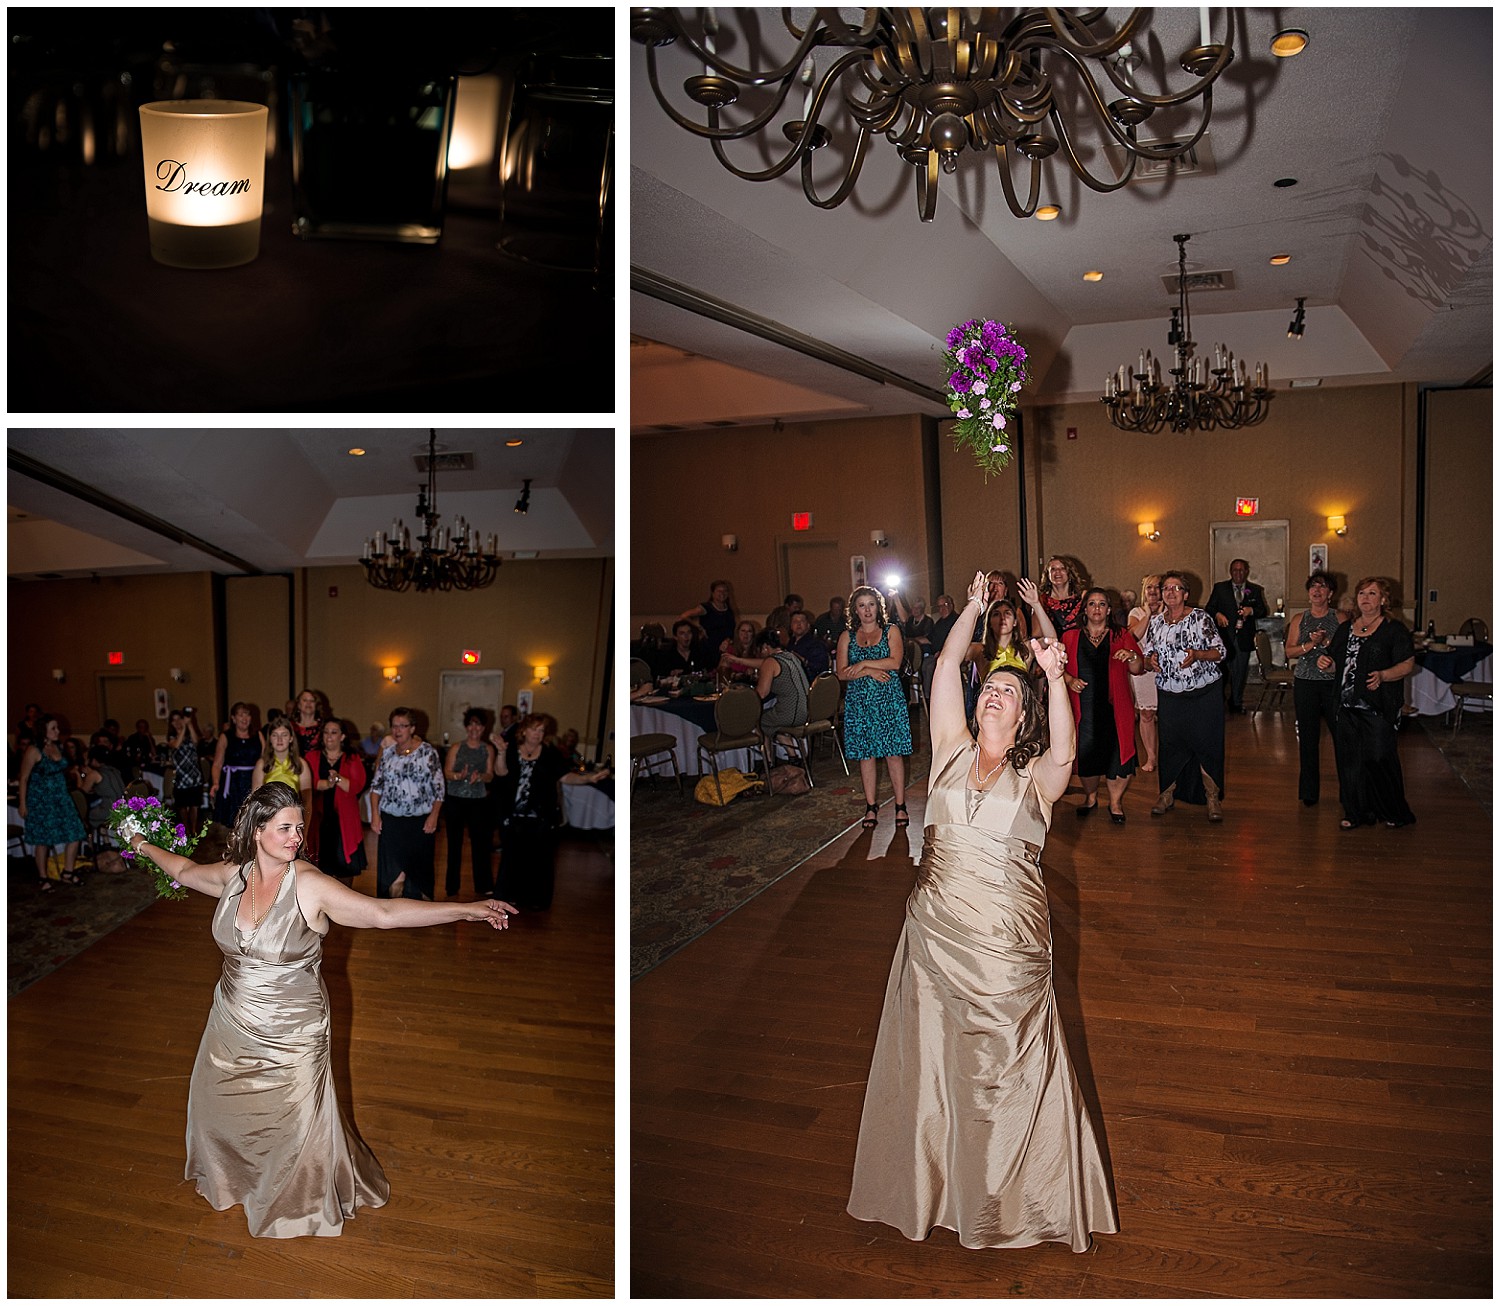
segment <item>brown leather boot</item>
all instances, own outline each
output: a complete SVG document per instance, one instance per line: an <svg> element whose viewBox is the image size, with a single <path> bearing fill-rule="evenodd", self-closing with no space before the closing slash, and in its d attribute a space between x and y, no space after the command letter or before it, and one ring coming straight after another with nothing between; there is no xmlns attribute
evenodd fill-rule
<svg viewBox="0 0 1500 1306"><path fill-rule="evenodd" d="M1150 809L1150 814L1154 817L1162 816L1168 811L1172 809L1175 803L1175 783L1160 794L1158 803Z"/></svg>
<svg viewBox="0 0 1500 1306"><path fill-rule="evenodd" d="M1222 822L1223 816L1220 799L1220 791L1214 781L1205 773L1203 777L1207 796L1208 816L1208 821L1214 823Z"/></svg>

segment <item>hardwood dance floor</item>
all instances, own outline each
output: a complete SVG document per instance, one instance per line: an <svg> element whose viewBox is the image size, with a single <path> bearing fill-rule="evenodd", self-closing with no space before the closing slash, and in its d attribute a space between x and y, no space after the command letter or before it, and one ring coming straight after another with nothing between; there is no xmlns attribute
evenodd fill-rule
<svg viewBox="0 0 1500 1306"><path fill-rule="evenodd" d="M861 1102L887 975L921 843L922 795L913 796L911 838L893 832L888 804L874 837L852 832L632 986L631 1289L636 1296L705 1297L1321 1297L1491 1296L1491 822L1419 729L1402 732L1401 751L1416 827L1340 832L1331 751L1326 740L1322 804L1307 810L1296 801L1296 746L1289 714L1229 720L1225 823L1210 827L1202 807L1149 818L1155 776L1140 776L1125 801L1127 825L1074 818L1077 784L1056 810L1044 863L1052 901L1055 983L1076 1071L1103 1127L1122 1228L1079 1256L1060 1243L1019 1250L965 1250L942 1228L920 1243L845 1214Z"/></svg>
<svg viewBox="0 0 1500 1306"><path fill-rule="evenodd" d="M550 912L518 917L506 933L467 923L412 930L331 930L322 968L333 1010L333 1061L340 1102L387 1172L392 1194L386 1207L359 1211L338 1238L254 1239L240 1207L216 1213L183 1177L186 1100L190 1072L221 964L209 934L212 899L158 904L9 1002L9 1295L32 1297L610 1297L614 1295L614 868L595 844L567 841L559 855L557 896ZM370 867L355 883L373 893L374 840ZM439 885L446 854L439 838Z"/></svg>

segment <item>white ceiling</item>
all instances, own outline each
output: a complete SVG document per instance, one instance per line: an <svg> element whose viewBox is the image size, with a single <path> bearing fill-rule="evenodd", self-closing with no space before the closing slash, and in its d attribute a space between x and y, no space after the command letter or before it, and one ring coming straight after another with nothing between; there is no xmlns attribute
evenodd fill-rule
<svg viewBox="0 0 1500 1306"><path fill-rule="evenodd" d="M261 572L349 564L360 558L365 539L397 518L413 527L418 488L427 480L413 460L428 451L427 429L388 430L225 430L202 433L158 430L11 430L8 450L93 489L108 501L145 513ZM497 533L502 557L533 551L544 558L613 556L614 548L613 430L482 430L438 428L438 452L473 454L473 470L438 470L437 506L445 526L462 514L484 534ZM8 572L11 579L210 570L230 574L243 570L225 558L176 540L22 469L12 456L8 477ZM529 513L513 512L524 478L532 478Z"/></svg>
<svg viewBox="0 0 1500 1306"><path fill-rule="evenodd" d="M1041 194L1063 210L1057 222L1015 219L1005 206L993 157L967 152L955 176L942 176L935 222L919 223L911 169L877 138L853 196L837 209L818 210L804 200L796 169L777 182L746 183L722 169L706 143L672 124L650 92L644 47L631 43L631 258L633 270L668 279L876 365L923 388L942 389L942 336L968 316L996 316L1015 327L1033 355L1033 401L1095 400L1108 373L1147 346L1163 354L1170 296L1161 278L1176 271L1175 232L1190 232L1189 269L1232 272L1234 290L1194 293L1191 304L1195 340L1227 343L1249 363L1265 360L1278 387L1297 377L1334 385L1404 382L1462 383L1487 376L1491 365L1492 18L1490 9L1233 9L1235 60L1217 83L1208 135L1213 173L1092 193L1054 158ZM632 290L632 428L913 411L945 416L942 406ZM1142 50L1157 60L1197 42L1197 9L1157 10ZM700 68L676 45L658 51L660 82L670 95ZM1309 31L1308 49L1289 61L1269 55L1270 35L1288 25ZM719 10L723 50L746 58L739 10ZM774 11L758 12L759 35L778 54L790 48ZM774 155L762 142L725 150L741 167L765 167ZM1307 333L1293 342L1285 331L1299 296L1306 298ZM777 381L758 396L743 374ZM1268 265L1275 252L1294 256L1285 268ZM1216 40L1227 11L1211 10ZM1081 280L1090 268L1106 274L1098 284Z"/></svg>

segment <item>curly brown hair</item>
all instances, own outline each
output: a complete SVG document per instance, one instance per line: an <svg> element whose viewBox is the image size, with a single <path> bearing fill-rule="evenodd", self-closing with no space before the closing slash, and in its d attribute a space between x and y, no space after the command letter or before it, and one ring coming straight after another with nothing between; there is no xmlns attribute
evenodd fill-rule
<svg viewBox="0 0 1500 1306"><path fill-rule="evenodd" d="M292 807L302 813L301 801L298 792L282 782L272 782L261 786L245 798L236 814L233 831L228 842L226 861L242 867L252 861L256 854L256 835L281 811Z"/></svg>
<svg viewBox="0 0 1500 1306"><path fill-rule="evenodd" d="M1048 725L1046 700L1039 694L1032 679L1010 667L1001 667L987 675L981 683L981 687L996 675L1011 675L1021 687L1022 705L1021 717L1014 742L1006 751L1004 760L1019 772L1023 772L1031 760L1040 755L1046 746ZM971 736L978 738L977 715L971 714L968 725Z"/></svg>
<svg viewBox="0 0 1500 1306"><path fill-rule="evenodd" d="M850 630L857 629L858 623L855 606L857 599L866 594L873 596L877 605L877 624L882 627L888 624L888 615L885 599L878 589L867 585L855 588L849 596L846 611L850 616Z"/></svg>
<svg viewBox="0 0 1500 1306"><path fill-rule="evenodd" d="M1052 555L1044 563L1038 583L1038 589L1041 594L1051 597L1052 593L1052 585L1047 573L1053 561L1062 562L1069 575L1069 593L1074 596L1080 596L1088 583L1088 577L1076 559L1061 555Z"/></svg>

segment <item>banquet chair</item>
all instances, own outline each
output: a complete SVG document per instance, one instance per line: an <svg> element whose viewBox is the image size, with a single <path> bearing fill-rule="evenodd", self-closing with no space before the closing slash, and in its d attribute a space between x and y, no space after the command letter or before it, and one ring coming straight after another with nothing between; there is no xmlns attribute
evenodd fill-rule
<svg viewBox="0 0 1500 1306"><path fill-rule="evenodd" d="M1478 642L1489 643L1487 624L1481 619L1471 617L1463 622L1458 631L1459 636L1471 636Z"/></svg>
<svg viewBox="0 0 1500 1306"><path fill-rule="evenodd" d="M1468 699L1483 699L1492 701L1492 683L1488 682L1458 681L1449 687L1454 699L1454 704L1451 713L1453 719L1450 741L1456 736L1466 713Z"/></svg>
<svg viewBox="0 0 1500 1306"><path fill-rule="evenodd" d="M109 807L101 802L91 809L87 796L80 790L72 790L71 797L85 826L86 833L81 852L90 857L95 857L99 852L112 847L107 831L109 820Z"/></svg>
<svg viewBox="0 0 1500 1306"><path fill-rule="evenodd" d="M643 684L651 684L655 680L650 667L643 659L633 657L630 661L629 676L629 686L633 689Z"/></svg>
<svg viewBox="0 0 1500 1306"><path fill-rule="evenodd" d="M1290 668L1275 668L1269 634L1260 630L1255 635L1255 649L1263 683L1260 697L1255 708L1254 714L1267 709L1267 699L1272 698L1277 705L1284 702L1286 695L1294 680L1294 671Z"/></svg>
<svg viewBox="0 0 1500 1306"><path fill-rule="evenodd" d="M681 795L682 789L682 780L676 753L676 739L672 735L662 732L657 732L630 736L631 776L630 786L632 793L639 772L643 768L650 772L669 760Z"/></svg>
<svg viewBox="0 0 1500 1306"><path fill-rule="evenodd" d="M762 708L759 696L754 689L743 685L734 685L725 690L715 702L716 730L701 735L697 745L700 776L703 756L708 756L720 801L724 795L719 780L718 754L746 749L758 749L765 772L764 795L770 797L770 767L766 738L759 724Z"/></svg>
<svg viewBox="0 0 1500 1306"><path fill-rule="evenodd" d="M850 772L834 724L840 701L840 682L834 673L824 673L814 679L808 693L808 718L805 724L779 728L776 732L776 739L791 738L797 745L799 758L811 788L813 784L810 761L813 742L818 735L826 734L830 736L841 760L846 777Z"/></svg>

